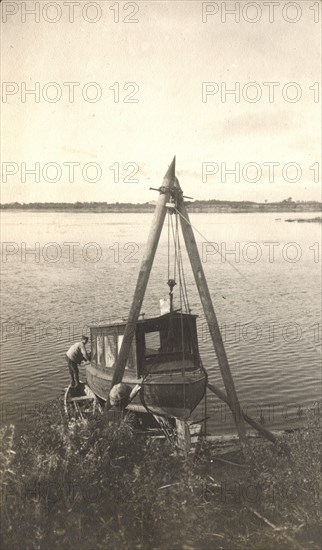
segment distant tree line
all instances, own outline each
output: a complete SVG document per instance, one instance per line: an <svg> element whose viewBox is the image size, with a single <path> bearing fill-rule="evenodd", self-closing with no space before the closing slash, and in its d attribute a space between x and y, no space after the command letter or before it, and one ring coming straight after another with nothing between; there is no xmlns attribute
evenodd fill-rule
<svg viewBox="0 0 322 550"><path fill-rule="evenodd" d="M212 199L206 200L187 201L186 204L189 210L193 212L240 211L280 211L284 210L307 211L322 211L322 203L317 201L294 201L290 197L278 202L268 202L260 203L249 201L232 201ZM55 211L81 211L86 212L90 211L97 212L140 212L153 211L155 206L155 201L143 203L112 203L92 201L90 202L80 202L78 201L74 203L60 202L41 202L23 203L17 202L0 204L0 209L5 210L32 210Z"/></svg>

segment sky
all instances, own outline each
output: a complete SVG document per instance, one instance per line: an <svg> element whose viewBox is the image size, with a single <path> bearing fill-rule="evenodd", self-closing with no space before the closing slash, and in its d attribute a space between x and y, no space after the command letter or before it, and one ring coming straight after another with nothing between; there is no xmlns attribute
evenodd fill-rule
<svg viewBox="0 0 322 550"><path fill-rule="evenodd" d="M190 0L119 2L39 2L2 2L2 32L1 161L2 165L1 202L56 202L95 201L140 203L154 200L157 196L148 187L159 187L173 155L177 155L177 174L185 194L196 199L275 201L291 197L295 200L321 200L319 168L321 143L321 97L320 78L321 48L321 3L304 0L266 5L262 2L203 2ZM29 89L39 90L39 95L24 93Z"/></svg>

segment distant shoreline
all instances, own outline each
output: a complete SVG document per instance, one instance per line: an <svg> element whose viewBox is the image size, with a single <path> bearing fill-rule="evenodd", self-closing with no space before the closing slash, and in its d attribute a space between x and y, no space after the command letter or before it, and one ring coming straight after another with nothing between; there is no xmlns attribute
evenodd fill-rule
<svg viewBox="0 0 322 550"><path fill-rule="evenodd" d="M322 223L322 217L320 216L321 217L307 218L297 218L287 219L284 221L289 222L308 223Z"/></svg>
<svg viewBox="0 0 322 550"><path fill-rule="evenodd" d="M88 214L86 213L97 214L132 214L130 213L140 214L153 213L153 210L128 210L124 209L114 210L93 210L87 209L79 210L69 209L71 210L63 209L45 209L27 208L23 209L9 208L4 209L0 209L3 212L17 212L51 213ZM321 210L262 210L255 211L253 210L216 210L217 209L202 210L188 209L189 213L214 214L224 214L228 213L235 214L241 214L239 213L248 214L267 213L286 214L303 212L312 213L320 213ZM295 220L284 220L287 221L294 221L303 222L308 220L293 219Z"/></svg>
<svg viewBox="0 0 322 550"><path fill-rule="evenodd" d="M189 212L194 213L299 213L308 212L317 213L322 212L322 203L316 201L300 202L294 202L289 199L284 201L272 203L258 203L246 201L241 202L235 201L219 201L215 200L187 202L185 203ZM55 213L60 212L73 213L152 213L155 208L155 203L132 204L130 203L111 203L113 204L95 202L89 203L82 203L78 202L74 204L68 203L32 203L22 204L17 203L0 204L0 211L31 212L50 212Z"/></svg>

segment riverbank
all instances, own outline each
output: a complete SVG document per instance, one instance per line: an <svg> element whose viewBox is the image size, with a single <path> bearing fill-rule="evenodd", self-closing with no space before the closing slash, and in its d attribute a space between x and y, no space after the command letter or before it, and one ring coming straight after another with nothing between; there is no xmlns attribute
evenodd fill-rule
<svg viewBox="0 0 322 550"><path fill-rule="evenodd" d="M322 223L322 217L317 217L313 218L297 218L287 219L284 221L289 222L308 223Z"/></svg>
<svg viewBox="0 0 322 550"><path fill-rule="evenodd" d="M212 199L214 200L206 200L186 201L185 203L189 212L194 213L279 213L322 212L322 203L316 201L296 202L288 199L280 202L264 203L260 203L248 201L223 201ZM155 201L134 204L128 203L85 202L67 203L17 203L0 204L0 210L6 211L43 212L89 213L146 213L153 212L155 208Z"/></svg>
<svg viewBox="0 0 322 550"><path fill-rule="evenodd" d="M116 425L108 426L103 415L84 425L75 425L70 431L62 414L61 405L58 400L51 410L37 417L32 424L12 440L7 436L2 451L2 548L37 548L44 550L55 548L105 548L121 550L183 550L238 550L283 550L297 548L314 550L320 548L318 487L320 481L319 428L316 418L309 415L307 428L284 436L277 446L264 442L252 446L252 457L247 464L239 451L220 456L214 445L204 442L195 458L183 459L169 445L159 440L135 437L130 417Z"/></svg>

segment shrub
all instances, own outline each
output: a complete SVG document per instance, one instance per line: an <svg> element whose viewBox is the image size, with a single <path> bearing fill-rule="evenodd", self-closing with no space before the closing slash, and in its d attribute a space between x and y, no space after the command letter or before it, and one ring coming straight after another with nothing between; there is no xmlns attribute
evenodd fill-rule
<svg viewBox="0 0 322 550"><path fill-rule="evenodd" d="M181 458L167 442L135 435L133 417L129 415L115 423L108 423L105 415L97 415L85 423L67 423L58 400L49 412L35 417L34 422L17 435L13 451L11 430L2 432L4 444L0 459L3 492L2 499L2 549L73 549L144 550L180 550L191 547L195 550L212 550L216 548L249 550L262 548L276 550L287 549L302 541L305 548L319 549L318 525L320 521L316 490L319 482L319 429L316 421L311 419L307 428L283 437L283 443L275 446L265 443L254 445L252 464L243 464L241 455L236 453L225 463L219 461L216 448L206 443L196 460ZM223 488L228 485L236 490L232 498L223 498ZM259 489L258 498L253 502L249 492L250 485ZM276 525L279 529L275 530L259 518Z"/></svg>

